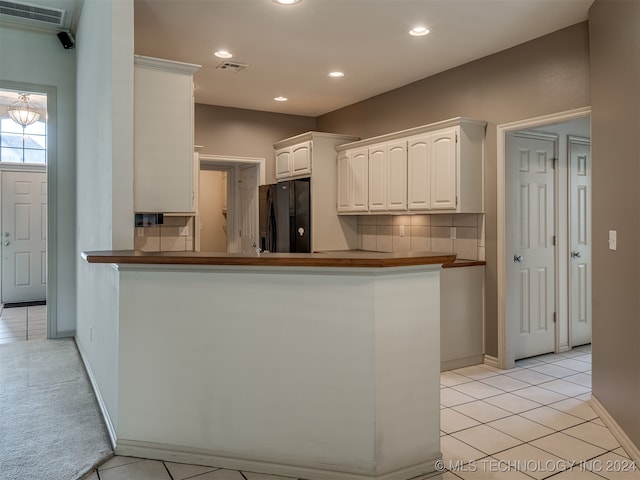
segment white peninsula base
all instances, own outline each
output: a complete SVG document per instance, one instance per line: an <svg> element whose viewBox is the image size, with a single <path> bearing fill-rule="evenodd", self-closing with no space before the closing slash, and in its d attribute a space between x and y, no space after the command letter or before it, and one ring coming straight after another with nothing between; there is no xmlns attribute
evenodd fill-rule
<svg viewBox="0 0 640 480"><path fill-rule="evenodd" d="M308 479L371 479L404 480L435 470L434 462L440 458L439 415L440 333L439 287L441 264L386 268L247 267L211 266L113 265L117 269L119 306L118 339L117 424L111 424L117 454L245 470Z"/></svg>

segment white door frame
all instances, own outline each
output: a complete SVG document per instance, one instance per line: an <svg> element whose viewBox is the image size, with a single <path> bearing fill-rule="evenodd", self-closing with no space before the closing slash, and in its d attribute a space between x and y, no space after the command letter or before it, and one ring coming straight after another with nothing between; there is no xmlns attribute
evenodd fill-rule
<svg viewBox="0 0 640 480"><path fill-rule="evenodd" d="M509 350L509 342L506 318L506 300L505 296L506 288L506 207L505 203L507 183L506 172L506 133L510 132L563 122L591 115L591 107L584 107L578 109L497 125L497 268L498 316L498 350L497 367L503 369L513 368L515 362L513 350Z"/></svg>
<svg viewBox="0 0 640 480"><path fill-rule="evenodd" d="M200 154L200 170L204 169L213 170L228 170L227 182L234 188L228 188L228 195L227 210L230 214L227 221L227 238L228 251L237 252L241 251L241 241L238 231L237 224L240 214L239 210L240 206L240 193L238 188L239 168L242 166L256 166L258 169L258 185L264 185L266 182L266 162L265 158L228 156Z"/></svg>
<svg viewBox="0 0 640 480"><path fill-rule="evenodd" d="M38 92L47 95L47 162L46 166L47 178L47 292L47 338L59 338L73 336L76 331L58 331L57 320L57 306L58 302L57 289L57 254L58 250L57 233L57 209L58 203L57 180L58 176L57 159L57 141L58 137L57 118L57 87L46 85L4 80L0 79L0 88L18 91Z"/></svg>

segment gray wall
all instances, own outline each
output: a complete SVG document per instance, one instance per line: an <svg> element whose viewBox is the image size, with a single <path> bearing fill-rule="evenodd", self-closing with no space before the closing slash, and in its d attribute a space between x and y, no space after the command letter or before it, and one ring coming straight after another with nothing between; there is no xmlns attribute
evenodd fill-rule
<svg viewBox="0 0 640 480"><path fill-rule="evenodd" d="M0 82L10 82L36 84L54 89L56 93L56 119L57 129L55 141L56 151L50 153L50 160L56 163L51 164L49 170L49 199L55 198L56 208L55 212L50 212L49 221L55 223L56 251L48 253L54 260L57 255L57 271L55 282L57 287L56 298L49 298L49 309L55 308L56 330L50 334L56 336L73 334L76 320L75 291L76 281L75 274L76 262L75 239L76 222L75 213L75 189L76 167L75 130L76 126L75 109L76 102L75 91L76 56L74 50L64 50L53 33L45 33L0 27Z"/></svg>
<svg viewBox="0 0 640 480"><path fill-rule="evenodd" d="M640 90L640 1L607 1L597 0L591 7L589 18L591 50L593 191L593 355L592 386L593 394L603 405L634 443L640 448L640 230L639 226L640 204ZM608 230L617 230L618 242L616 251L608 250Z"/></svg>
<svg viewBox="0 0 640 480"><path fill-rule="evenodd" d="M485 186L486 236L486 353L497 357L497 210L496 187L497 176L496 125L509 122L568 110L589 105L589 44L587 23L583 22L515 47L322 116L317 119L317 129L355 135L365 138L459 116L487 121Z"/></svg>
<svg viewBox="0 0 640 480"><path fill-rule="evenodd" d="M273 149L273 143L315 129L317 123L314 118L207 105L202 104L196 104L195 113L195 144L203 146L200 154L237 156L266 158L266 182L271 183L275 181L275 171Z"/></svg>

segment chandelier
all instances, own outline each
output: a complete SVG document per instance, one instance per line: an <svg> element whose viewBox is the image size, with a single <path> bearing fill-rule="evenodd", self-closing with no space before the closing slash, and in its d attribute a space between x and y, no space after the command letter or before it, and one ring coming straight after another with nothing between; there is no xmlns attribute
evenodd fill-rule
<svg viewBox="0 0 640 480"><path fill-rule="evenodd" d="M28 94L19 94L18 100L8 107L8 114L10 118L24 128L36 122L40 117L40 113L35 108L30 106Z"/></svg>

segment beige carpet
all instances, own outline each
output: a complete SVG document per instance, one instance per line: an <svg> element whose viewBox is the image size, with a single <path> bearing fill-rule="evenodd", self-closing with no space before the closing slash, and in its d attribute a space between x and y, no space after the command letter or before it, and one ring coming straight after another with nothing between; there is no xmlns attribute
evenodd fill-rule
<svg viewBox="0 0 640 480"><path fill-rule="evenodd" d="M0 345L0 480L70 480L79 479L113 454L107 431L73 338L58 340L36 340Z"/></svg>

